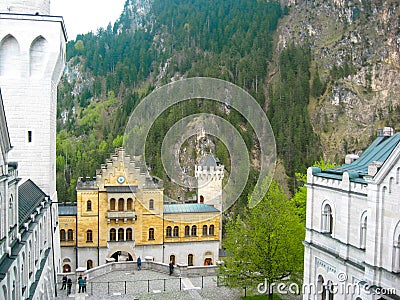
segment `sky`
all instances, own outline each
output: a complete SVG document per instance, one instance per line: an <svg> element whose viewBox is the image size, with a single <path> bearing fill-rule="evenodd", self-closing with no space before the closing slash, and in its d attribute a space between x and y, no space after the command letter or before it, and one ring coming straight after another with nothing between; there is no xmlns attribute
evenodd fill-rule
<svg viewBox="0 0 400 300"><path fill-rule="evenodd" d="M118 18L122 12L126 0L51 0L51 15L59 16L63 16L68 36L68 40L74 40L77 34L83 34L92 31L96 33L98 28L102 27L106 27L109 23L113 24Z"/></svg>

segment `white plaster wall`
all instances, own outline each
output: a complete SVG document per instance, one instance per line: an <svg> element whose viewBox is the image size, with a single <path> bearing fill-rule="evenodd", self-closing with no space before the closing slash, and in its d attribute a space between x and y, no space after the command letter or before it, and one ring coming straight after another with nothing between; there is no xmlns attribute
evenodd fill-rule
<svg viewBox="0 0 400 300"><path fill-rule="evenodd" d="M55 182L55 146L56 124L56 90L65 62L65 41L62 18L33 16L27 17L18 17L11 19L2 15L0 19L0 42L10 34L18 41L19 51L17 57L20 68L17 72L1 74L0 82L11 141L14 147L9 156L9 161L19 161L19 175L24 178L31 178L42 189L51 196L53 200L57 200ZM38 72L41 76L31 76L30 57L30 48L33 41L41 35L47 42L46 52L43 64L33 66L43 68ZM32 131L32 142L28 143L28 131Z"/></svg>

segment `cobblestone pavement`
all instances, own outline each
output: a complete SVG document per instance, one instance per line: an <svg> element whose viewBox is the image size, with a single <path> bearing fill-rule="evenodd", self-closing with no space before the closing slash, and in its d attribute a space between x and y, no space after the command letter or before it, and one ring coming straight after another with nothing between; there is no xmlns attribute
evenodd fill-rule
<svg viewBox="0 0 400 300"><path fill-rule="evenodd" d="M86 294L75 294L75 288L72 293L68 298L65 290L59 291L57 299L69 299L73 298L78 299L92 300L113 299L125 299L178 300L207 299L211 300L228 299L240 299L241 294L239 291L217 286L216 276L181 278L158 272L145 270L131 272L127 271L114 271L95 278L88 281Z"/></svg>

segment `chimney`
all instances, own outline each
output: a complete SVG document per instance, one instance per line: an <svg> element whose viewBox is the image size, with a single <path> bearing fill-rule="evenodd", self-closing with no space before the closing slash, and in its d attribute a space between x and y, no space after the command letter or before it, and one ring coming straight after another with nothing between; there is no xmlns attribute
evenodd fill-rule
<svg viewBox="0 0 400 300"><path fill-rule="evenodd" d="M394 132L394 129L391 127L385 127L378 129L377 133L378 137L381 137L388 136L386 137L393 136Z"/></svg>

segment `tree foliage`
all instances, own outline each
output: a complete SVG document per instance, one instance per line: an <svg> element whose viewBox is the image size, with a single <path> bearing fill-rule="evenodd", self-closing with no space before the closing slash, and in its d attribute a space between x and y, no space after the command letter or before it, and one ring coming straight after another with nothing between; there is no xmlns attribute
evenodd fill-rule
<svg viewBox="0 0 400 300"><path fill-rule="evenodd" d="M229 287L243 287L266 281L270 284L289 280L296 281L302 277L303 257L303 250L304 228L296 214L293 205L287 198L282 189L276 182L272 181L270 188L259 204L248 211L247 215L228 221L226 228L226 238L223 244L228 254L221 268L221 278Z"/></svg>

